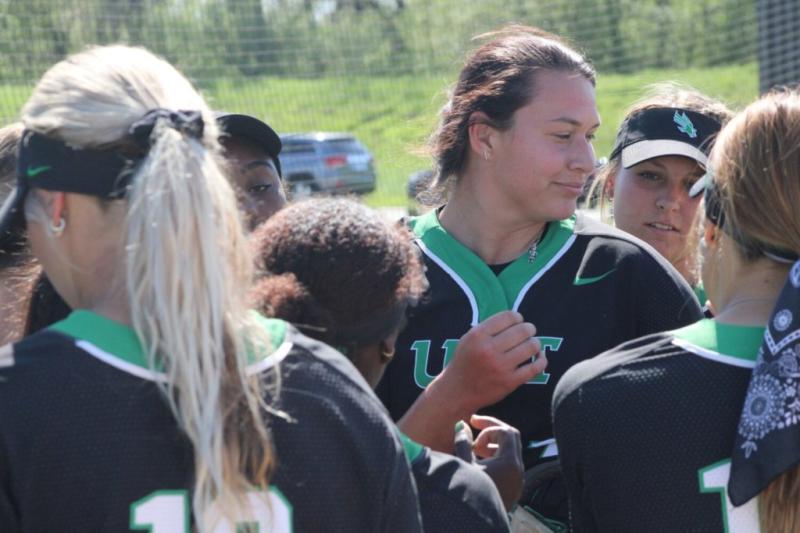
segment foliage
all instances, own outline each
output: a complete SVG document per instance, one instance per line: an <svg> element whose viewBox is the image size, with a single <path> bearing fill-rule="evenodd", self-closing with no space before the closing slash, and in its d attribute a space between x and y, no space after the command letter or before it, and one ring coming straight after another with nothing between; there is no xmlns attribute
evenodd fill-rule
<svg viewBox="0 0 800 533"><path fill-rule="evenodd" d="M756 58L756 26L755 0L542 0L486 0L479 2L449 0L0 0L0 75L2 80L17 82L38 77L53 62L89 43L128 42L147 46L182 66L198 80L210 80L224 75L314 77L360 74L382 75L404 73L428 74L452 70L474 36L513 20L542 27L568 37L584 48L602 72L633 72L648 68L679 68L748 62Z"/></svg>

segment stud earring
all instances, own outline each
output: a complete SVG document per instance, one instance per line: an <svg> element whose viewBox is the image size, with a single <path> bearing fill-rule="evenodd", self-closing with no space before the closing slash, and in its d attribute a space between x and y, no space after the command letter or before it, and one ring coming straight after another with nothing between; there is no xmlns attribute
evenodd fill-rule
<svg viewBox="0 0 800 533"><path fill-rule="evenodd" d="M65 218L61 217L58 224L54 225L50 221L49 227L50 231L56 236L61 236L65 230L66 224Z"/></svg>

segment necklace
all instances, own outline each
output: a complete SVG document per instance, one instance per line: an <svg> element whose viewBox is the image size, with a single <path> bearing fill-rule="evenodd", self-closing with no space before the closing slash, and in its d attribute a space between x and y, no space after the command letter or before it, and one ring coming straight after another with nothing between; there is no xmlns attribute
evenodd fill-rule
<svg viewBox="0 0 800 533"><path fill-rule="evenodd" d="M539 232L534 239L532 243L529 247L527 251L528 259L529 264L534 262L537 256L538 250L538 246L545 232L546 224Z"/></svg>

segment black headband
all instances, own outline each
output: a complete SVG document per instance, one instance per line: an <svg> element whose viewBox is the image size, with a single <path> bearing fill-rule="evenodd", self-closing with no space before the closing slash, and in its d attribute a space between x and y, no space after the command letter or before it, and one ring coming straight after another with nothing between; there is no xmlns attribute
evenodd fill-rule
<svg viewBox="0 0 800 533"><path fill-rule="evenodd" d="M79 193L107 199L118 199L124 197L137 165L150 148L152 132L159 120L190 137L198 139L202 138L204 126L201 113L194 111L173 111L162 109L156 109L150 111L130 127L128 138L136 148L134 156L122 154L119 150L74 149L60 141L29 130L24 131L20 146L17 176L18 186L26 189L35 187L50 190Z"/></svg>
<svg viewBox="0 0 800 533"><path fill-rule="evenodd" d="M102 149L75 149L58 140L30 130L25 130L19 146L16 188L0 208L0 247L5 247L9 243L16 245L24 233L24 223L23 211L25 198L30 187L58 191L80 193L106 199L117 199L125 197L138 164L147 153L152 142L152 131L159 122L192 138L202 140L204 128L202 114L197 111L172 111L164 109L153 109L128 128L128 135L118 140L114 148Z"/></svg>

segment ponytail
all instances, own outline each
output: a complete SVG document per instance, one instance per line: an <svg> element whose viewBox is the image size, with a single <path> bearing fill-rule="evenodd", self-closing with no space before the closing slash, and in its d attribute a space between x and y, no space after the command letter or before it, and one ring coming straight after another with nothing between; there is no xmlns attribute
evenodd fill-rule
<svg viewBox="0 0 800 533"><path fill-rule="evenodd" d="M152 109L192 110L200 112L204 126L196 137L169 126L164 118L157 119L149 138L150 146L133 175L127 197L127 215L123 223L125 282L132 323L152 367L164 372L168 380L161 384L176 421L193 446L195 465L193 508L199 530L209 529L212 503L217 500L226 517L247 512L248 490L266 489L274 459L265 422L262 390L265 384L247 374L248 349L268 345L262 328L248 309L246 296L252 282L252 263L232 189L220 169L218 133L211 111L189 82L168 63L142 49L114 46L91 49L60 62L44 75L22 112L26 128L58 139L75 148L103 147L125 145L130 127Z"/></svg>

